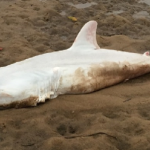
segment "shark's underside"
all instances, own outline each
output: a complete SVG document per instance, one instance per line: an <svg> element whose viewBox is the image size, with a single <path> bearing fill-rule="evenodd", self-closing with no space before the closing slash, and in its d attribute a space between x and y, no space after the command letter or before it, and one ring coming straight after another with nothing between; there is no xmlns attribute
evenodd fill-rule
<svg viewBox="0 0 150 150"><path fill-rule="evenodd" d="M90 21L86 23L79 33L73 44L69 49L57 52L49 53L37 56L0 68L0 107L15 107L36 106L38 103L43 102L47 99L54 98L61 94L72 94L89 93L118 83L144 74L150 72L150 58L148 53L142 54L131 53L105 49L100 49L96 41L96 33L97 23L94 21Z"/></svg>

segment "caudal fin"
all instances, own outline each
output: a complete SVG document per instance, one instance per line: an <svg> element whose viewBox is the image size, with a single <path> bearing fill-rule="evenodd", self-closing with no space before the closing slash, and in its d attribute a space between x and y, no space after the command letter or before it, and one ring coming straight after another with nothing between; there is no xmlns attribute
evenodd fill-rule
<svg viewBox="0 0 150 150"><path fill-rule="evenodd" d="M148 51L147 51L142 55L146 56L150 56L150 52Z"/></svg>
<svg viewBox="0 0 150 150"><path fill-rule="evenodd" d="M71 49L72 49L83 46L86 47L94 49L100 49L100 48L97 43L96 36L97 22L95 21L90 21L86 23L82 28L78 34L72 46L71 45Z"/></svg>

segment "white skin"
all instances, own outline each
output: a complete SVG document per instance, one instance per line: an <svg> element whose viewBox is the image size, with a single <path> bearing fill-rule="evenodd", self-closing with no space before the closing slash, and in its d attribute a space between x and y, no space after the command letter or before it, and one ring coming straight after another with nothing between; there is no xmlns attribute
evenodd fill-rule
<svg viewBox="0 0 150 150"><path fill-rule="evenodd" d="M74 43L69 49L57 52L48 53L30 58L23 61L12 64L5 67L0 67L0 105L10 104L10 103L23 100L33 96L37 98L35 105L40 102L44 102L46 98L55 98L58 94L73 93L71 94L87 93L91 92L95 90L91 85L91 84L97 84L97 82L95 83L95 79L98 75L93 77L88 75L92 73L91 68L94 64L94 68L104 71L111 70L111 68L113 72L113 66L107 64L116 63L118 66L119 71L126 67L135 74L136 74L135 70L139 68L141 69L142 65L146 65L147 68L141 71L141 73L137 73L137 76L141 75L150 71L148 66L150 63L149 53L140 54L104 49L100 49L96 41L96 33L97 23L94 21L90 21L86 23L79 33ZM96 90L106 87L136 76L136 75L130 77L130 75L122 77L122 74L118 73L115 81L113 75L112 79L110 75L109 83L102 83L106 75L97 77L100 79L101 85L97 85ZM80 74L85 81L87 82L82 89L85 88L84 90L78 89L82 81L78 80L77 71L80 70Z"/></svg>

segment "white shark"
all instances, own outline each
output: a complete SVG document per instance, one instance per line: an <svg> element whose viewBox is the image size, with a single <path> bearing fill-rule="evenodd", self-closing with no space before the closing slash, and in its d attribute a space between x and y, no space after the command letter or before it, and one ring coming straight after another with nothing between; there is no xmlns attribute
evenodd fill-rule
<svg viewBox="0 0 150 150"><path fill-rule="evenodd" d="M119 51L115 50L101 49L98 45L96 39L96 35L97 21L90 21L85 24L77 36L72 46L68 49L62 51L56 52L48 53L30 58L23 61L19 62L0 68L0 107L15 107L36 106L38 103L45 102L46 99L51 99L56 97L61 94L73 94L88 93L110 86L114 85L118 83L144 74L150 72L150 60L149 53L139 54Z"/></svg>

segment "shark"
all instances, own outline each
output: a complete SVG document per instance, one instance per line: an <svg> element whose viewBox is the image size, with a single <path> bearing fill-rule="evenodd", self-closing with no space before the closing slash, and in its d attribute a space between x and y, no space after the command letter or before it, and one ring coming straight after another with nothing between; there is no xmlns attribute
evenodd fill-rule
<svg viewBox="0 0 150 150"><path fill-rule="evenodd" d="M93 20L86 23L82 28L78 34L74 42L71 47L65 50L38 55L10 65L2 67L0 67L0 108L7 108L14 107L16 108L32 106L37 106L38 103L44 103L47 99L51 99L55 98L59 95L64 94L84 94L93 92L128 80L147 73L150 72L150 59L149 52L145 52L144 54L133 53L115 50L107 49L100 48L97 43L96 36L97 22Z"/></svg>

